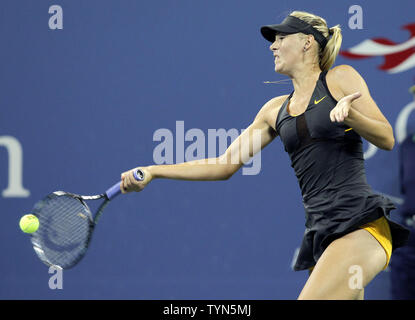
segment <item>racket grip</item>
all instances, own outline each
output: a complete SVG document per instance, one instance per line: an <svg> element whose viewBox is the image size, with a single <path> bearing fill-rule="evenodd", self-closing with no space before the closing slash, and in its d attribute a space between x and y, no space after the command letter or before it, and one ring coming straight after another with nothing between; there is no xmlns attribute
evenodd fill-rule
<svg viewBox="0 0 415 320"><path fill-rule="evenodd" d="M105 194L108 199L108 200L112 200L112 199L122 193L120 188L121 182L118 182L107 190L105 193ZM138 169L133 172L133 174L134 176L137 181L143 181L144 179L144 173L142 170Z"/></svg>
<svg viewBox="0 0 415 320"><path fill-rule="evenodd" d="M118 182L106 191L105 194L108 200L112 200L112 199L122 193L120 188L121 182Z"/></svg>

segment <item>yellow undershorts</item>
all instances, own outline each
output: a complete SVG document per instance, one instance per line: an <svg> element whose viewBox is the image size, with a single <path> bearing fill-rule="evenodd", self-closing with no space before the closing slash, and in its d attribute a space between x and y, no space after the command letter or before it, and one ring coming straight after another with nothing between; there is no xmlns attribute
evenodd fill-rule
<svg viewBox="0 0 415 320"><path fill-rule="evenodd" d="M359 227L366 230L373 235L373 236L381 245L384 249L387 257L387 261L385 266L383 270L385 270L389 264L392 252L392 238L390 229L389 224L384 216L376 220Z"/></svg>
<svg viewBox="0 0 415 320"><path fill-rule="evenodd" d="M366 230L378 241L385 251L387 257L387 261L383 270L385 270L390 262L392 251L392 238L390 228L388 222L384 216L376 220L361 226L360 228ZM311 273L314 268L314 266L308 269Z"/></svg>

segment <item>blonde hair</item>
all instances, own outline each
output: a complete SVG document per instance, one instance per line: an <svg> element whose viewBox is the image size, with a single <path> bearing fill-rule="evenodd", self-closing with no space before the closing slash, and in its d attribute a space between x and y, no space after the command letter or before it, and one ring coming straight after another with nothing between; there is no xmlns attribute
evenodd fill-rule
<svg viewBox="0 0 415 320"><path fill-rule="evenodd" d="M338 54L339 53L342 41L342 37L340 25L329 28L328 27L325 19L310 13L302 11L293 11L290 15L300 19L306 22L319 31L324 35L328 40L327 44L323 50L319 45L319 52L318 50L319 58L319 64L322 71L328 71L333 65Z"/></svg>

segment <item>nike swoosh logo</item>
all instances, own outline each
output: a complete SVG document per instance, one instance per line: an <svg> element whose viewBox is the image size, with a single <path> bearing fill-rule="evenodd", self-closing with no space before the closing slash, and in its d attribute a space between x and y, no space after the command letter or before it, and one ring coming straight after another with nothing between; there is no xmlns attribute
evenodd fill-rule
<svg viewBox="0 0 415 320"><path fill-rule="evenodd" d="M319 103L325 98L327 97L325 96L319 100L315 100L314 103L314 104L318 104Z"/></svg>

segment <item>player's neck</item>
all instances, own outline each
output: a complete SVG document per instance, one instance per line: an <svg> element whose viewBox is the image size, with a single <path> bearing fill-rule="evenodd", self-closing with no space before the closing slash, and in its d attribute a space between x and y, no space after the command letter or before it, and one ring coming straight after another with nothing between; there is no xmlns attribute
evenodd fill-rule
<svg viewBox="0 0 415 320"><path fill-rule="evenodd" d="M296 95L300 94L301 95L304 93L309 93L310 90L313 90L321 72L320 68L313 67L315 68L303 68L294 72L292 76L291 76L295 93Z"/></svg>

